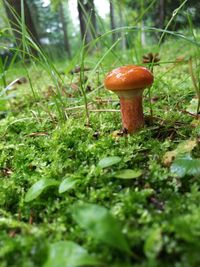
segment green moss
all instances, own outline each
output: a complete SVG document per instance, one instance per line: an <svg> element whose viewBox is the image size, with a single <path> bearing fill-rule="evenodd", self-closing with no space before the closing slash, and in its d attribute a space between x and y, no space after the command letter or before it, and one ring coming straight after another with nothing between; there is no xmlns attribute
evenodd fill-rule
<svg viewBox="0 0 200 267"><path fill-rule="evenodd" d="M163 165L163 157L166 152L174 149L184 140L199 138L199 126L192 126L193 117L183 111L194 95L185 65L180 65L176 72L167 71L165 65L155 67L155 83L152 89L152 93L156 100L153 105L154 119L153 123L148 123L149 105L148 99L144 96L144 108L146 120L146 125L141 131L131 136L117 136L113 132L121 128L120 112L90 112L90 126L85 125L86 121L84 108L67 111L67 119L61 123L58 118L58 114L55 107L55 99L51 97L45 99L44 95L45 87L38 93L38 98L28 97L26 91L26 85L20 86L17 98L11 101L12 113L8 113L0 122L0 266L27 267L35 267L42 266L47 258L49 244L62 240L71 240L86 248L90 253L96 255L106 266L133 266L137 267L154 266L199 266L199 237L200 233L199 224L200 215L199 206L200 195L199 191L200 185L199 177L187 176L181 178L170 172L169 167ZM98 241L73 220L72 213L73 206L78 203L91 203L106 207L122 227L122 232L127 240L133 254L125 253ZM23 199L32 185L41 179L55 179L59 184L69 177L78 181L71 189L59 195L57 186L47 188L35 199L27 203ZM119 109L118 98L105 90L87 94L91 109ZM115 173L124 169L142 169L142 175L136 179L124 180L115 178ZM66 108L82 105L83 100L79 92L74 98L61 97ZM120 162L106 168L100 168L98 164L100 160L111 156L116 156L122 158ZM102 104L95 104L98 97L115 101ZM198 144L193 151L192 156L196 158L200 157L200 149ZM43 77L38 79L37 84L43 81L46 87L49 80ZM33 77L39 77L36 69ZM66 76L67 84L71 77ZM99 78L104 79L102 73Z"/></svg>

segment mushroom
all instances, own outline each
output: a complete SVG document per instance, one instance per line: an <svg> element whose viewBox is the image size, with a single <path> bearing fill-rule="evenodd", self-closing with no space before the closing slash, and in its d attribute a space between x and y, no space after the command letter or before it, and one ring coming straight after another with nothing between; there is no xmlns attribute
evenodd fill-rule
<svg viewBox="0 0 200 267"><path fill-rule="evenodd" d="M108 73L104 81L104 84L107 89L112 91L118 95L120 99L120 103L122 120L123 128L129 133L133 133L140 129L144 124L144 119L142 101L142 96L144 89L150 86L153 82L153 75L147 68L140 66L130 65L126 65L128 66L123 66L115 69Z"/></svg>

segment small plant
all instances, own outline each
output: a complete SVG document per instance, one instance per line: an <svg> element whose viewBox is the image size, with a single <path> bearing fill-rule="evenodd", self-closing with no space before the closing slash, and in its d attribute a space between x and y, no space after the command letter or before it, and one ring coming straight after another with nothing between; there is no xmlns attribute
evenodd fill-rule
<svg viewBox="0 0 200 267"><path fill-rule="evenodd" d="M148 53L147 55L143 55L143 60L141 61L145 64L148 64L151 71L153 74L153 69L155 65L158 65L159 60L160 62L160 57L158 53L152 54L154 53Z"/></svg>
<svg viewBox="0 0 200 267"><path fill-rule="evenodd" d="M154 72L154 66L159 64L157 63L160 61L160 57L158 53L153 54L151 51L150 53L149 53L145 55L143 55L143 59L142 62L143 64L147 64L149 68L152 73ZM150 117L152 123L153 120L153 109L151 101L151 85L148 89L148 97L150 108Z"/></svg>
<svg viewBox="0 0 200 267"><path fill-rule="evenodd" d="M188 62L189 66L189 71L191 78L196 94L197 100L198 100L196 109L196 113L197 119L199 114L200 108L200 73L198 69L199 66L198 65L196 61L195 60L196 64L196 66L194 70L192 58L190 58Z"/></svg>

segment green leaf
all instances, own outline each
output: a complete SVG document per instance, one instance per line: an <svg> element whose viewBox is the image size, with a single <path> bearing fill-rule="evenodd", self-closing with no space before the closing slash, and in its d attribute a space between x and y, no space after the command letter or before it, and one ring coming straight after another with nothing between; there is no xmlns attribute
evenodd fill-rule
<svg viewBox="0 0 200 267"><path fill-rule="evenodd" d="M98 164L99 167L101 168L105 168L115 165L121 161L121 158L117 156L113 156L111 157L106 157L100 160Z"/></svg>
<svg viewBox="0 0 200 267"><path fill-rule="evenodd" d="M127 169L123 169L125 170L118 171L115 175L116 178L125 179L132 179L137 178L142 175L143 172L140 170L135 170Z"/></svg>
<svg viewBox="0 0 200 267"><path fill-rule="evenodd" d="M58 186L59 184L59 182L53 179L50 179L44 178L40 180L33 184L26 194L25 197L25 202L29 202L37 198L43 191L49 187L54 186Z"/></svg>
<svg viewBox="0 0 200 267"><path fill-rule="evenodd" d="M73 178L67 178L65 179L61 182L61 183L59 187L59 192L60 194L65 192L69 190L70 189L74 188L76 184L76 183L79 181Z"/></svg>
<svg viewBox="0 0 200 267"><path fill-rule="evenodd" d="M158 227L150 231L149 235L148 236L145 241L144 247L144 251L146 256L151 259L155 259L159 252L161 251L162 247L162 242L161 229Z"/></svg>
<svg viewBox="0 0 200 267"><path fill-rule="evenodd" d="M49 253L48 258L43 267L66 267L87 266L95 266L100 265L98 261L93 256L89 255L87 251L83 248L77 244L71 241L60 241L50 245Z"/></svg>
<svg viewBox="0 0 200 267"><path fill-rule="evenodd" d="M189 154L185 155L176 159L171 166L170 171L171 169L171 172L176 174L177 175L181 177L183 177L186 175L196 176L200 175L200 159L193 159Z"/></svg>
<svg viewBox="0 0 200 267"><path fill-rule="evenodd" d="M84 204L75 207L72 214L75 221L83 228L88 231L89 234L95 239L102 242L107 244L112 247L114 247L122 251L127 253L131 253L129 246L123 234L122 235L122 230L118 222L109 212L106 208L98 205L92 204Z"/></svg>

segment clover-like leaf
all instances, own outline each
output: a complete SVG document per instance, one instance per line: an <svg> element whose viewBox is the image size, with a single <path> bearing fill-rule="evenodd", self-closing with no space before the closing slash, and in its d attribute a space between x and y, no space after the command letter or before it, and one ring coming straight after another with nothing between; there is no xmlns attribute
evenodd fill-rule
<svg viewBox="0 0 200 267"><path fill-rule="evenodd" d="M144 250L145 254L148 258L153 259L157 256L160 251L162 247L163 241L162 243L161 229L158 227L157 227L153 229L149 232L149 234L146 239L145 242L144 246Z"/></svg>
<svg viewBox="0 0 200 267"><path fill-rule="evenodd" d="M171 166L170 171L171 169L171 172L176 174L177 175L181 177L183 177L186 175L196 176L200 176L200 159L194 159L188 154L185 155L176 159Z"/></svg>
<svg viewBox="0 0 200 267"><path fill-rule="evenodd" d="M127 169L123 169L125 170L121 170L117 172L115 172L117 173L113 176L120 179L134 179L140 177L142 174L143 173L142 170L137 170Z"/></svg>
<svg viewBox="0 0 200 267"><path fill-rule="evenodd" d="M114 247L122 251L127 253L131 253L129 246L122 232L120 225L117 220L110 213L105 207L93 204L81 204L83 205L76 206L73 211L73 217L76 222L83 228L88 231L89 234L95 239L102 242L107 244L112 247Z"/></svg>
<svg viewBox="0 0 200 267"><path fill-rule="evenodd" d="M88 254L88 252L83 248L77 244L71 241L60 241L50 245L48 258L43 267L68 267L89 266L96 266L100 264L98 260L92 256Z"/></svg>
<svg viewBox="0 0 200 267"><path fill-rule="evenodd" d="M69 190L69 189L73 189L78 181L79 180L77 180L73 178L69 177L69 178L64 179L61 183L59 187L59 192L60 194L65 192Z"/></svg>
<svg viewBox="0 0 200 267"><path fill-rule="evenodd" d="M33 184L26 194L25 197L25 202L29 202L37 198L43 191L49 187L56 186L60 185L59 184L59 182L53 179L50 179L44 178L40 180Z"/></svg>
<svg viewBox="0 0 200 267"><path fill-rule="evenodd" d="M107 168L114 165L118 164L121 160L121 158L117 156L112 156L110 157L106 157L100 160L98 164L99 167L102 168Z"/></svg>

